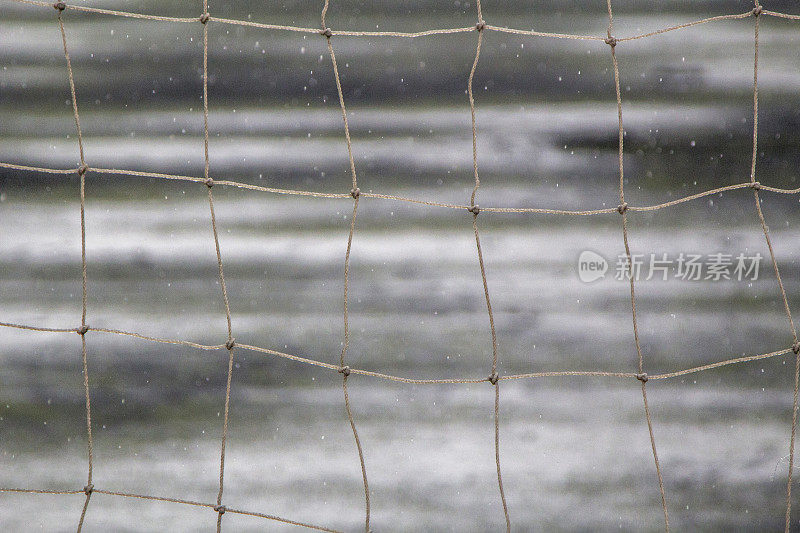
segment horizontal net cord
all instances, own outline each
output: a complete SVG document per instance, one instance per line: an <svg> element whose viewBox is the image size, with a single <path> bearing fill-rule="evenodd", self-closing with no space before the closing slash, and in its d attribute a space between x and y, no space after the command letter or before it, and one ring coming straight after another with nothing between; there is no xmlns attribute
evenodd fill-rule
<svg viewBox="0 0 800 533"><path fill-rule="evenodd" d="M477 30L476 26L426 30L417 32L381 31L330 30L330 36L371 37L392 37L411 38L436 35L463 33ZM147 20L183 23L199 22L200 17L172 17L65 4L65 10ZM654 36L698 25L725 20L743 19L753 15L753 9L743 13L729 14L710 17L632 36L616 38L616 42L631 41ZM488 30L511 34L562 39L605 41L607 36L567 34L518 29L484 24L480 31ZM205 20L227 24L282 31L316 34L322 33L320 29L285 25L272 24L243 20L214 17L210 16ZM791 20L800 20L800 16L775 11L763 10L759 14ZM8 0L17 3L52 8L54 3L33 0Z"/></svg>
<svg viewBox="0 0 800 533"><path fill-rule="evenodd" d="M334 30L330 31L331 36L359 36L382 37L401 37L412 38L433 35L471 32L477 29L473 26L467 27L426 30L415 32L381 31ZM265 29L279 30L303 33L319 34L321 30L319 29L264 23L232 19L221 18L210 16L209 20L227 24L244 26Z"/></svg>
<svg viewBox="0 0 800 533"><path fill-rule="evenodd" d="M237 345L245 349L279 357L332 370L339 372L346 368L348 373L364 375L392 381L415 384L432 384L463 383L479 383L487 380L489 378L465 379L456 378L436 379L416 379L397 376L387 374L341 366L331 364L312 359L286 353L256 346L236 343Z"/></svg>
<svg viewBox="0 0 800 533"><path fill-rule="evenodd" d="M630 37L622 37L616 38L616 43L640 39L654 36L677 30L717 21L741 19L747 18L754 15L753 10L748 10L747 12L735 14L731 14L715 16L670 27Z"/></svg>
<svg viewBox="0 0 800 533"><path fill-rule="evenodd" d="M78 330L75 328L57 328L43 327L4 322L0 322L0 326L5 327L43 332L53 332L60 333L65 332L74 333Z"/></svg>
<svg viewBox="0 0 800 533"><path fill-rule="evenodd" d="M767 15L794 20L800 20L800 15L795 15L789 14L768 10L762 10L761 15Z"/></svg>
<svg viewBox="0 0 800 533"><path fill-rule="evenodd" d="M45 173L58 174L75 174L78 172L78 168L62 169L58 169L42 167L31 166L9 163L0 162L0 168L6 168L16 170L32 171Z"/></svg>
<svg viewBox="0 0 800 533"><path fill-rule="evenodd" d="M91 486L92 493L129 498L180 504L208 508L216 511L217 504L212 503L206 503L176 498L147 495L100 489ZM338 530L284 518L279 516L232 508L225 506L225 512L267 519L287 524L325 532L338 533ZM0 493L40 494L61 495L85 494L88 489L84 488L79 490L58 490L0 487Z"/></svg>
<svg viewBox="0 0 800 533"><path fill-rule="evenodd" d="M793 352L793 348L789 348L768 353L757 355L741 357L718 362L671 373L661 374L649 376L649 379L667 379L704 371L724 366L741 363L766 359L782 355Z"/></svg>
<svg viewBox="0 0 800 533"><path fill-rule="evenodd" d="M235 342L235 347L278 357L338 372L346 368L350 374L356 374L396 382L412 384L460 384L491 382L491 376L484 378L462 378L416 379L336 365L262 347ZM647 379L654 380L668 379L730 365L766 359L784 355L794 351L792 347L772 352L728 359L704 365L667 373L647 375ZM533 378L579 376L591 377L640 378L641 374L629 372L584 371L547 371L541 372L506 375L497 377L500 380L515 380ZM94 332L121 335L164 344L183 345L203 350L220 350L227 349L226 344L206 345L190 341L154 337L116 329L89 327L86 333ZM77 328L51 328L4 322L0 322L0 327L6 327L40 332L63 333L76 333Z"/></svg>
<svg viewBox="0 0 800 533"><path fill-rule="evenodd" d="M781 194L800 194L800 188L789 189L774 187L748 181L716 188L662 203L642 206L626 205L626 210L644 212L653 211L724 192L741 189L756 189ZM267 187L229 180L214 180L213 184L276 194L302 196L332 199L352 199L352 193L328 193ZM572 210L526 207L480 207L480 212L548 214L583 216L618 213L619 207L585 210ZM151 178L192 182L206 184L205 178L183 175L93 167L87 167L87 171L104 174L126 175ZM360 197L391 200L435 207L469 210L472 206L424 200L396 195L359 191ZM0 168L58 174L76 174L79 169L55 169L0 162Z"/></svg>
<svg viewBox="0 0 800 533"><path fill-rule="evenodd" d="M172 22L197 22L199 17L185 18L151 15L139 13L113 10L91 7L68 4L65 3L64 10L69 10L92 13L140 19L154 20ZM17 3L54 8L54 2L46 2L35 0L8 0Z"/></svg>
<svg viewBox="0 0 800 533"><path fill-rule="evenodd" d="M66 495L77 494L85 494L84 489L76 490L62 490L40 489L22 488L4 487L0 487L0 492L11 493L36 494Z"/></svg>

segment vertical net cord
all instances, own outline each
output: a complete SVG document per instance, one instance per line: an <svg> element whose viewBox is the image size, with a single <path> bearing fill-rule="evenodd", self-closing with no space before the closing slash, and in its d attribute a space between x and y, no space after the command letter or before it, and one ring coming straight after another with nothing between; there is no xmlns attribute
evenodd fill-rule
<svg viewBox="0 0 800 533"><path fill-rule="evenodd" d="M345 137L352 179L351 195L354 201L345 256L344 275L343 308L344 338L340 358L340 372L343 376L342 386L345 403L345 409L357 448L361 471L365 498L365 532L370 533L370 500L368 480L363 450L353 416L347 386L347 382L350 371L349 367L345 365L345 358L349 345L350 336L348 310L349 266L353 237L355 229L360 195L352 150L352 146L347 115L338 67L331 41L331 31L326 24L326 16L329 6L329 0L325 0L321 14L321 33L326 39L327 46L330 56L343 120Z"/></svg>
<svg viewBox="0 0 800 533"><path fill-rule="evenodd" d="M75 90L74 77L67 45L66 37L62 15L64 10L57 6L58 12L58 21L67 68L73 112L81 163L78 172L80 180L81 248L82 288L82 298L81 327L77 330L81 337L82 355L82 366L86 416L88 459L88 468L87 483L83 490L86 495L77 528L78 533L81 532L93 490L92 478L93 472L93 442L91 422L91 406L89 386L87 355L85 335L88 330L86 321L87 309L87 283L86 250L85 201L85 175L88 167L85 162L85 157Z"/></svg>
<svg viewBox="0 0 800 533"><path fill-rule="evenodd" d="M754 29L754 60L753 83L753 142L751 168L751 181L757 213L765 238L781 295L784 307L791 330L793 339L793 350L796 354L795 360L792 422L790 439L789 468L787 479L785 525L785 531L789 533L791 522L791 495L794 460L794 453L797 422L798 400L798 391L800 379L800 347L795 326L771 241L768 228L760 204L759 192L760 185L756 180L756 169L758 142L758 70L759 48L759 21L762 8L758 0L755 0L753 14L755 18Z"/></svg>
<svg viewBox="0 0 800 533"><path fill-rule="evenodd" d="M227 341L225 346L228 350L228 362L220 456L219 477L219 487L215 509L217 516L216 528L218 533L221 531L221 523L225 508L222 504L222 500L224 485L224 472L229 416L231 384L233 365L234 348L235 344L232 332L231 314L222 261L212 193L213 181L209 176L209 138L208 115L208 23L210 19L208 12L208 0L203 0L203 13L199 20L203 25L203 104L204 126L204 176L207 187L212 229L215 246L219 277L225 308L227 327Z"/></svg>
<svg viewBox="0 0 800 533"><path fill-rule="evenodd" d="M628 274L630 285L630 297L634 337L638 360L638 373L637 377L640 381L643 401L650 440L659 486L662 508L664 516L665 532L670 533L669 518L663 479L657 452L651 415L647 398L646 389L647 376L643 370L643 357L640 343L636 313L634 282L632 267L632 258L629 244L627 224L627 205L624 198L624 166L623 162L624 146L624 130L623 126L619 68L615 49L617 41L613 36L613 16L611 0L606 0L609 20L606 43L610 46L614 72L615 90L618 115L618 154L619 176L619 198L620 204L618 210L622 217L623 240L627 259Z"/></svg>
<svg viewBox="0 0 800 533"><path fill-rule="evenodd" d="M479 59L483 40L483 31L486 25L482 16L481 1L477 0L476 5L477 9L478 21L476 28L478 35L475 58L471 68L468 80L468 93L471 116L472 136L473 168L475 184L471 195L469 211L471 212L479 264L489 320L492 343L492 366L489 381L495 389L494 410L494 432L495 458L498 486L502 504L507 533L511 531L509 512L503 486L500 462L499 415L499 380L497 370L498 357L496 331L493 315L477 223L477 219L480 209L475 203L477 192L480 186L477 159L477 130L473 89L473 82Z"/></svg>

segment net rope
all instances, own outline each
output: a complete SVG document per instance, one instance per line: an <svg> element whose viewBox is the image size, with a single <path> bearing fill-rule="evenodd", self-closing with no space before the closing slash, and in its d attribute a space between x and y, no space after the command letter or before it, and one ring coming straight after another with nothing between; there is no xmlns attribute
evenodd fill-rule
<svg viewBox="0 0 800 533"><path fill-rule="evenodd" d="M500 383L507 380L581 376L637 380L640 385L666 531L670 530L668 501L657 451L654 426L647 397L647 382L665 380L728 366L795 354L793 402L786 495L785 532L791 529L792 485L800 377L800 344L761 204L760 192L792 195L800 193L800 188L790 189L762 185L756 178L758 142L758 81L760 17L766 16L799 21L800 16L763 9L758 0L754 0L754 8L746 12L716 16L627 37L614 36L612 1L606 0L608 23L606 36L552 33L490 25L484 21L480 0L476 0L477 24L470 27L437 29L415 32L334 30L325 25L330 0L325 0L321 14L321 29L299 27L213 17L208 11L208 0L204 0L200 17L170 17L32 0L6 0L15 3L55 9L65 57L80 160L76 168L60 169L0 162L1 169L80 176L82 298L80 327L74 328L54 327L0 322L0 327L45 333L80 334L87 437L88 473L84 488L71 490L51 490L34 488L0 487L0 492L26 494L85 495L76 531L81 532L93 494L181 504L212 509L216 514L216 530L221 532L223 515L229 513L256 517L321 531L337 531L324 526L296 521L280 516L233 508L223 504L224 473L234 354L236 348L341 373L344 406L358 452L364 491L364 529L370 531L370 496L365 459L347 389L349 376L356 375L409 384L465 384L488 383L494 387L494 442L498 489L507 532L511 530L511 519L502 480L500 456ZM601 41L610 47L618 118L619 205L613 209L569 210L532 207L481 207L475 202L480 185L477 149L478 137L473 84L485 31L549 38ZM757 216L767 245L792 338L789 348L760 354L727 359L666 373L647 375L639 337L628 227L628 213L655 211L720 193L740 189L752 189ZM371 198L468 211L471 215L492 343L492 358L489 376L419 379L364 370L345 365L350 339L348 300L350 257L360 198ZM523 213L579 216L621 214L622 237L627 260L632 326L637 359L636 371L554 371L498 375L497 337L478 225L478 214L483 213ZM752 160L749 181L712 189L659 204L636 206L626 204L624 193L624 133L619 65L615 49L620 43L647 38L697 25L753 17L754 21L753 104ZM350 193L331 193L266 187L210 177L208 109L208 26L210 22L271 30L318 34L325 37L341 109L352 182ZM206 345L187 340L159 338L140 333L107 328L91 328L87 323L87 280L85 190L87 173L197 182L207 187L211 225L227 326L227 338L224 344ZM332 37L410 37L477 32L475 57L469 72L467 88L471 116L474 186L468 204L461 205L359 190L345 103ZM90 333L117 335L158 343L181 345L207 351L228 350L228 360L220 450L218 495L215 503L199 502L173 497L137 494L93 487L92 474L94 457L86 337ZM202 177L89 166L86 160L63 13L68 11L178 23L201 23L203 35L203 63L204 171ZM353 205L344 264L343 341L338 365L235 341L214 206L213 187L219 185L275 194L351 200Z"/></svg>

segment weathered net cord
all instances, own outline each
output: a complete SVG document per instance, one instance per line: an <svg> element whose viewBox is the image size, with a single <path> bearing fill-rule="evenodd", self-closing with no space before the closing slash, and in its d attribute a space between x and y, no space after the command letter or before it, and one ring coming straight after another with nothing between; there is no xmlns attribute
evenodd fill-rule
<svg viewBox="0 0 800 533"><path fill-rule="evenodd" d="M756 180L756 170L758 143L758 83L759 37L760 16L764 11L758 0L754 0L754 8L751 12L754 16L754 58L753 81L753 141L750 180L752 184L756 210L769 252L772 264L780 291L785 311L791 330L795 354L794 385L792 419L789 456L789 469L787 479L785 525L786 533L790 532L791 518L791 500L792 478L794 463L794 453L797 421L799 380L800 376L800 352L797 334L771 241L767 225L761 208L759 196L759 187Z"/></svg>
<svg viewBox="0 0 800 533"><path fill-rule="evenodd" d="M77 170L80 181L81 252L82 292L81 327L77 330L81 337L82 369L85 400L88 458L88 469L87 482L84 488L85 498L77 528L78 533L81 532L93 490L92 478L93 472L93 441L91 421L91 406L85 333L88 327L86 322L87 308L87 278L86 245L85 204L85 176L87 169L84 152L82 134L78 110L74 80L62 15L63 9L57 9L58 13L57 18L67 67L71 99L80 157L80 166Z"/></svg>
<svg viewBox="0 0 800 533"><path fill-rule="evenodd" d="M497 371L498 357L496 331L486 275L485 268L477 223L477 219L480 209L475 200L480 183L477 160L477 130L473 89L473 82L479 59L483 40L483 31L486 26L482 16L481 1L477 0L476 4L478 19L476 26L478 33L475 57L468 78L468 96L471 116L473 168L475 183L471 195L468 209L472 214L472 222L478 258L489 321L492 345L492 360L491 373L488 380L495 389L494 414L494 430L495 458L498 486L505 519L506 530L510 532L511 528L508 507L503 487L499 451L500 447L499 434L499 381Z"/></svg>
<svg viewBox="0 0 800 533"><path fill-rule="evenodd" d="M107 490L94 488L92 492L104 495L180 504L215 509L216 505L212 503L206 503L183 499ZM273 515L231 508L226 508L226 512L267 519L291 525L299 526L311 529L328 532L338 533L337 530L313 524L296 521ZM85 490L54 490L40 489L18 488L9 487L7 488L0 488L0 492L28 494L67 495L83 494Z"/></svg>
<svg viewBox="0 0 800 533"><path fill-rule="evenodd" d="M331 31L326 24L326 16L329 6L329 0L325 0L321 14L321 29L319 33L325 37L328 50L330 55L342 116L347 149L352 179L352 188L350 194L353 200L353 207L346 249L344 268L343 312L344 338L340 355L339 370L342 374L342 385L346 412L356 445L360 464L365 498L365 532L370 533L370 500L369 487L363 450L352 412L347 386L347 382L350 372L349 367L345 365L345 357L349 346L350 338L348 307L349 273L350 258L353 238L355 230L360 193L352 150L352 146L346 109L336 57L331 42Z"/></svg>
<svg viewBox="0 0 800 533"><path fill-rule="evenodd" d="M391 31L368 31L332 30L330 35L360 37L390 37L413 38L435 35L463 33L477 30L475 26L467 27L436 29L413 32ZM87 13L175 23L195 23L197 18L163 16L75 5L65 5L66 9ZM752 15L752 10L742 13L720 15L680 24L642 34L618 38L617 42L636 40L712 22L746 18ZM544 32L533 30L526 30L486 24L484 30L530 36L564 39L604 41L605 36ZM313 28L255 22L248 20L240 20L214 17L208 19L221 23L273 30L315 34L320 31ZM800 20L800 16L762 9L761 14L791 20ZM35 0L6 0L11 2L52 8L52 3Z"/></svg>
<svg viewBox="0 0 800 533"><path fill-rule="evenodd" d="M572 210L529 207L480 207L480 212L487 212L521 214L546 214L580 216L590 216L617 213L618 207L587 210ZM352 193L330 193L266 187L228 180L214 180L215 187L221 185L274 194L303 196L332 199L352 199ZM750 181L711 189L658 204L638 206L629 205L626 210L644 212L657 210L728 191L743 189L752 189L755 185ZM87 170L96 173L204 183L206 178L189 176L120 169L112 169L97 167L87 167ZM469 210L471 205L438 202L401 196L361 191L359 197L389 200L450 209ZM0 162L0 167L16 170L60 174L74 174L79 169L57 169ZM781 194L800 194L800 188L790 189L774 187L756 183L759 190Z"/></svg>
<svg viewBox="0 0 800 533"><path fill-rule="evenodd" d="M727 359L699 366L667 373L648 375L649 380L667 379L735 364L771 358L787 354L793 351L793 347L761 354ZM354 368L349 368L350 373L368 376L391 381L413 384L453 384L489 382L491 377L475 378L417 379ZM499 381L518 379L565 376L588 376L630 378L637 378L638 373L630 372L584 371L545 371L532 373L498 376ZM160 338L116 329L92 327L87 331L131 337L146 341L187 346L206 351L226 349L226 345L207 345L185 340ZM237 342L235 347L338 372L343 369L340 366L262 347ZM75 333L77 329L40 327L4 322L0 322L1 327L48 333Z"/></svg>
<svg viewBox="0 0 800 533"><path fill-rule="evenodd" d="M224 472L229 419L231 387L235 341L233 337L231 314L225 279L214 206L212 190L214 183L209 174L210 163L209 158L208 96L208 23L210 19L208 12L208 0L203 0L203 13L199 19L203 26L203 104L204 126L204 180L207 188L212 230L215 246L218 270L226 317L227 327L227 341L225 345L228 351L228 360L224 408L219 467L219 486L215 509L217 513L216 530L220 533L222 517L227 510L222 503L224 484Z"/></svg>
<svg viewBox="0 0 800 533"><path fill-rule="evenodd" d="M627 224L627 206L624 196L624 129L623 125L619 67L616 55L616 47L617 41L613 36L613 16L611 0L606 0L608 13L608 25L606 42L610 47L613 65L616 99L618 115L618 138L619 194L620 204L618 210L622 217L623 240L627 259L627 267L630 286L630 297L633 331L638 360L638 379L640 379L642 396L653 456L657 474L665 525L665 531L669 533L670 528L668 511L664 486L655 440L652 421L646 393L646 383L648 379L643 369L643 356L641 348L636 311L634 281L632 269L632 258L629 244Z"/></svg>

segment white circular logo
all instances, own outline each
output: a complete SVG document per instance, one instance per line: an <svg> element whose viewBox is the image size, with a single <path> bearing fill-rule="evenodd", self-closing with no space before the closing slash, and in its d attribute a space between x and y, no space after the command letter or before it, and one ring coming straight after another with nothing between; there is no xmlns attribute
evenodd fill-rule
<svg viewBox="0 0 800 533"><path fill-rule="evenodd" d="M608 267L607 260L595 252L588 250L584 250L580 255L578 259L578 272L580 280L584 282L592 282L604 277Z"/></svg>

